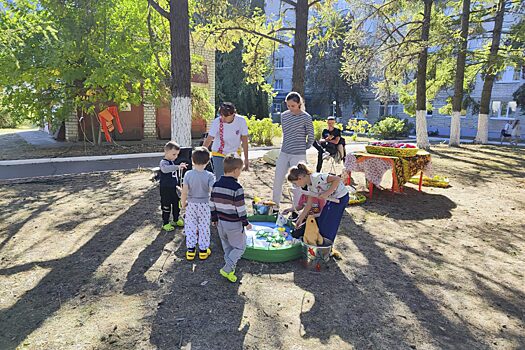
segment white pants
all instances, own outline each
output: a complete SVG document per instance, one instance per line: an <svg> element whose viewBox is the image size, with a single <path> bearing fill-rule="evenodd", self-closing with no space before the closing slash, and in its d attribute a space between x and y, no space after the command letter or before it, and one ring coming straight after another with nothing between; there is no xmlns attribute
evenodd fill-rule
<svg viewBox="0 0 525 350"><path fill-rule="evenodd" d="M293 155L281 152L278 158L276 163L275 176L273 186L273 201L278 204L280 203L283 189L283 185L286 179L286 176L290 168L297 165L300 162L306 162L306 153L301 155Z"/></svg>
<svg viewBox="0 0 525 350"><path fill-rule="evenodd" d="M186 238L186 245L188 249L194 249L198 242L199 250L206 250L210 244L210 225L211 215L209 203L196 203L188 202L186 209L184 231Z"/></svg>

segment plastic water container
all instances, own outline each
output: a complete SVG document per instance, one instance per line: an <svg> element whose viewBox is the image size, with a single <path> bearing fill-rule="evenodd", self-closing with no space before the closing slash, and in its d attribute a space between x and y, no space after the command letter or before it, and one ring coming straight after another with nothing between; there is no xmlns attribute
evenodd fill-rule
<svg viewBox="0 0 525 350"><path fill-rule="evenodd" d="M305 243L304 241L301 241L303 257L302 263L305 268L315 271L320 272L322 269L330 259L333 242L328 239L323 237L323 242L321 246L310 245Z"/></svg>

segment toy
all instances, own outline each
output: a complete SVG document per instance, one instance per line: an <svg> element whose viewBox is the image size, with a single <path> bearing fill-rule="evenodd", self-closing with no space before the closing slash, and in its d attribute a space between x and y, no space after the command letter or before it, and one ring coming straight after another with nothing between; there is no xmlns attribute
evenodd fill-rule
<svg viewBox="0 0 525 350"><path fill-rule="evenodd" d="M113 132L115 128L113 124L113 120L115 120L117 127L118 132L122 134L123 130L118 112L118 108L114 106L111 106L98 113L98 117L101 128L104 133L107 142L111 142L112 140L109 132Z"/></svg>
<svg viewBox="0 0 525 350"><path fill-rule="evenodd" d="M318 226L314 216L310 215L307 217L305 231L303 239L304 242L309 245L321 245L323 242L323 238L320 234Z"/></svg>

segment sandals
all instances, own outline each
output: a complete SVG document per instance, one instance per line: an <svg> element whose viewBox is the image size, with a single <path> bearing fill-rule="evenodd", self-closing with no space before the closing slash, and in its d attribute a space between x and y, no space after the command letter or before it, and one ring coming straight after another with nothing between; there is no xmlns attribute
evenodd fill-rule
<svg viewBox="0 0 525 350"><path fill-rule="evenodd" d="M212 249L208 248L207 249L203 251L199 251L199 259L202 260L206 260L211 254L211 250Z"/></svg>

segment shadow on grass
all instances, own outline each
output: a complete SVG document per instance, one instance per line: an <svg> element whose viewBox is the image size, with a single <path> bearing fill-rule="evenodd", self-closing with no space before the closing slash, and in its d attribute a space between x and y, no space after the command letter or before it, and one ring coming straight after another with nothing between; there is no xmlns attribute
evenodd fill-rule
<svg viewBox="0 0 525 350"><path fill-rule="evenodd" d="M80 289L92 279L95 271L135 230L150 218L148 203L157 193L156 189L151 189L143 194L143 198L130 207L113 221L103 227L85 244L74 253L66 257L38 264L52 269L34 288L28 291L13 305L0 312L0 349L15 349L24 339L61 308L62 303L66 302L78 294ZM34 267L35 263L30 263L21 266L0 270L0 275L10 275ZM60 295L57 295L57 286L60 286Z"/></svg>
<svg viewBox="0 0 525 350"><path fill-rule="evenodd" d="M457 208L455 202L443 195L420 192L410 187L405 187L403 194L392 194L392 192L385 190L382 191L375 189L373 198L367 200L365 207L367 211L399 220L413 221L429 219L443 219L452 217L451 209Z"/></svg>
<svg viewBox="0 0 525 350"><path fill-rule="evenodd" d="M212 233L211 247L212 255L205 261L201 261L197 258L192 262L186 261L184 257L186 249L184 238L180 238L180 245L174 254L183 259L176 261L171 269L164 276L165 283L169 284L169 291L164 297L152 322L152 329L150 341L160 350L177 349L182 345L192 349L242 349L244 341L248 328L239 329L243 315L245 300L238 292L239 284L232 284L219 275L219 269L224 264L221 245L217 233ZM237 274L240 280L244 269L240 269Z"/></svg>

